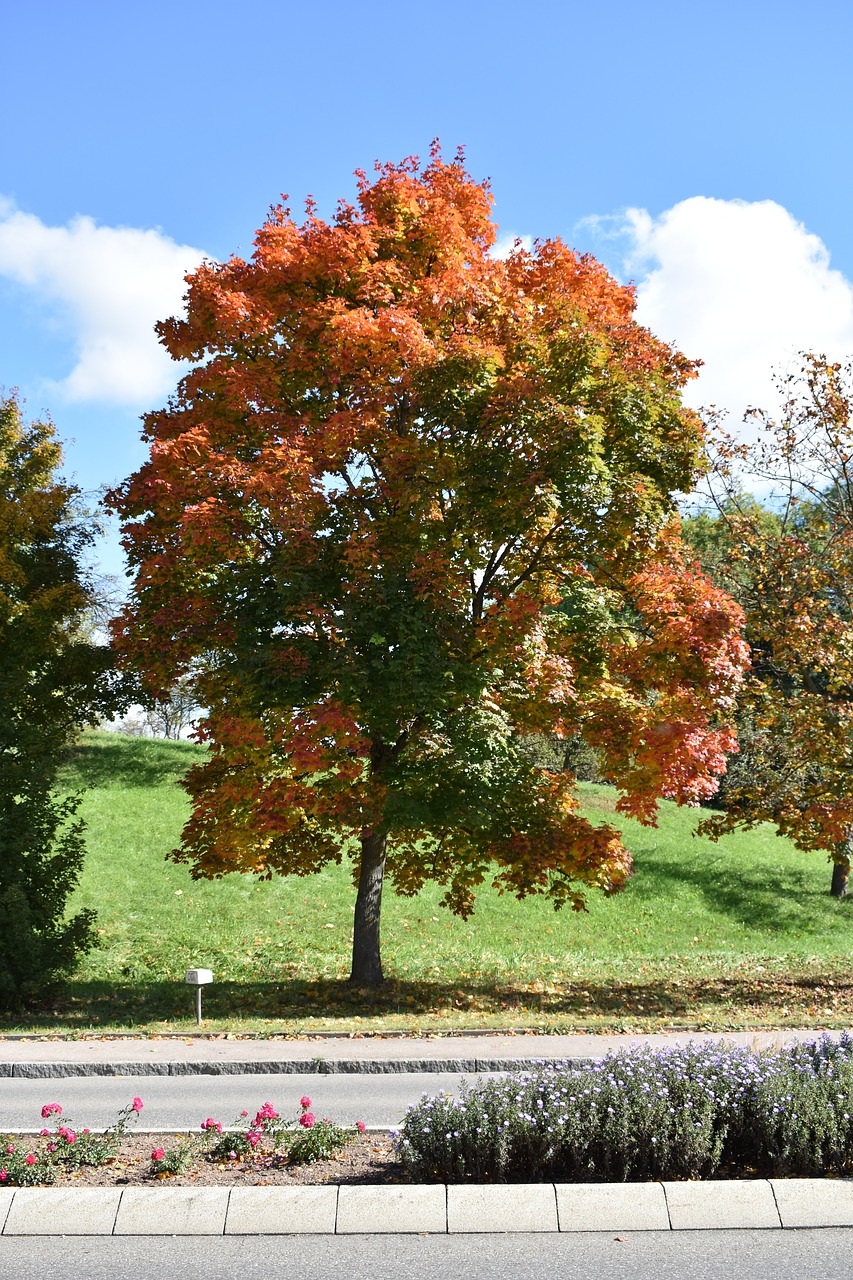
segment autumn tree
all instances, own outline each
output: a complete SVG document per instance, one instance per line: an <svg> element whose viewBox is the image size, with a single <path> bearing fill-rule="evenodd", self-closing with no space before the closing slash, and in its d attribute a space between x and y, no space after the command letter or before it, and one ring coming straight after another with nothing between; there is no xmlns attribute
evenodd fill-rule
<svg viewBox="0 0 853 1280"><path fill-rule="evenodd" d="M415 158L358 177L358 198L324 222L310 204L301 226L278 206L258 233L252 259L205 264L188 278L187 316L158 326L172 357L195 362L170 405L144 419L151 458L114 495L136 581L115 640L157 695L194 664L209 760L188 775L193 811L175 858L190 863L193 876L305 874L352 855L356 885L352 981L380 983L380 901L386 871L398 893L413 894L430 878L446 886L445 905L465 916L484 880L521 898L535 892L581 910L586 886L617 890L631 872L631 859L613 826L593 826L579 815L571 775L538 769L523 748L529 734L582 735L621 788L620 809L653 823L658 796L692 801L712 794L734 740L725 718L745 661L738 608L701 575L686 568L674 524L674 490L689 489L702 465L703 429L679 398L694 365L634 322L632 290L618 285L599 263L553 239L497 259L489 187L468 177L460 155L446 164L436 148L423 170Z"/></svg>
<svg viewBox="0 0 853 1280"><path fill-rule="evenodd" d="M8 1010L43 994L94 943L93 914L85 909L66 920L66 905L79 877L83 858L82 824L75 817L77 798L57 792L58 774L79 725L111 706L108 648L94 644L87 630L97 593L83 566L84 552L95 536L94 524L82 508L80 491L59 479L60 447L48 422L25 423L16 397L0 399L0 750L0 1005Z"/></svg>
<svg viewBox="0 0 853 1280"><path fill-rule="evenodd" d="M684 531L710 575L743 605L752 666L739 695L736 710L743 755L725 782L725 813L714 817L706 828L711 835L768 820L802 849L827 852L833 863L831 893L846 897L853 840L853 433L850 414L853 379L851 369L813 355L805 358L801 369L779 381L782 403L779 418L757 411L750 415L757 439L740 444L720 433L715 466L717 509L686 521ZM743 493L746 482L759 486L763 502Z"/></svg>

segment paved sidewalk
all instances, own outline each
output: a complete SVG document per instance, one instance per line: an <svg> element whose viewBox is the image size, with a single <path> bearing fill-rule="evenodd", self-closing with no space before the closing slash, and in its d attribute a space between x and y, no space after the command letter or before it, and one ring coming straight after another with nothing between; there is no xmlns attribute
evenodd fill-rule
<svg viewBox="0 0 853 1280"><path fill-rule="evenodd" d="M0 1039L0 1077L42 1078L85 1075L300 1074L415 1072L487 1072L525 1066L544 1060L600 1058L610 1050L643 1043L656 1047L723 1041L761 1050L816 1038L821 1032L791 1030L717 1033L685 1032L615 1035L576 1034L572 1035L502 1034L384 1038L380 1036L253 1040L218 1038L141 1038L60 1040Z"/></svg>
<svg viewBox="0 0 853 1280"><path fill-rule="evenodd" d="M41 1188L0 1190L0 1219L3 1236L156 1236L422 1234L616 1232L853 1226L853 1182L848 1180L768 1180L607 1184L578 1184L334 1186L219 1188Z"/></svg>

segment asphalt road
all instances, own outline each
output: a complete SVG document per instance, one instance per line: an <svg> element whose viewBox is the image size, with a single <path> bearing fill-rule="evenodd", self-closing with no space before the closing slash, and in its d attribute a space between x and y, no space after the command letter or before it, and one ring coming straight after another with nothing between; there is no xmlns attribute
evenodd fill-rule
<svg viewBox="0 0 853 1280"><path fill-rule="evenodd" d="M848 1280L853 1270L853 1229L633 1233L617 1239L610 1233L521 1235L294 1237L178 1237L0 1238L0 1275L22 1280L79 1280L135 1280L145 1276L180 1275L182 1280L267 1280L271 1275L298 1276L302 1280L450 1280L463 1275L466 1280L780 1280Z"/></svg>
<svg viewBox="0 0 853 1280"><path fill-rule="evenodd" d="M423 1093L458 1092L462 1078L474 1081L478 1076L461 1077L459 1073L406 1073L313 1075L242 1075L75 1077L42 1079L0 1078L0 1132L42 1127L41 1107L48 1102L60 1102L64 1117L79 1127L104 1128L113 1122L119 1109L138 1095L144 1104L139 1123L140 1129L195 1129L207 1116L227 1125L235 1122L243 1108L253 1114L267 1100L283 1115L299 1114L299 1099L304 1095L310 1096L314 1113L346 1125L362 1120L370 1127L389 1127L400 1124L407 1106L417 1101Z"/></svg>

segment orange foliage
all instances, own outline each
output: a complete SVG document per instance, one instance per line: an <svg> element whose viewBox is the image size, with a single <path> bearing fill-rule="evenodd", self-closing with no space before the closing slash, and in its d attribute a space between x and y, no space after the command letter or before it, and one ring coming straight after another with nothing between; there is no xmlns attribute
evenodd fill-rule
<svg viewBox="0 0 853 1280"><path fill-rule="evenodd" d="M830 851L840 863L848 862L853 844L853 789L851 785L853 701L853 370L818 355L805 355L800 369L779 380L783 409L778 419L753 410L754 441L740 444L720 433L715 468L723 497L716 530L726 549L716 575L742 602L754 665L738 699L740 715L748 729L748 771L727 789L727 814L714 817L707 829L718 834L739 824L771 820L803 849ZM767 506L743 495L742 479L760 485Z"/></svg>
<svg viewBox="0 0 853 1280"><path fill-rule="evenodd" d="M543 776L524 754L524 734L581 732L599 749L627 810L650 822L659 796L691 801L711 794L735 740L725 719L746 664L738 607L684 563L672 527L674 491L690 489L703 464L703 428L679 397L695 366L634 322L634 293L613 280L599 263L554 239L495 259L490 191L435 149L423 169L414 158L359 177L358 198L327 223L310 207L301 226L280 206L257 233L252 259L204 265L188 277L187 318L158 326L173 358L196 362L172 404L144 420L151 458L113 497L137 579L115 641L156 692L196 662L211 758L189 780L194 809L180 853L200 876L231 871L305 873L353 849L367 830L388 834L390 873L403 893L434 877L446 885L448 906L466 912L479 882L582 906L584 885L617 889L631 871L630 857L613 828L593 828L575 813L570 776Z"/></svg>

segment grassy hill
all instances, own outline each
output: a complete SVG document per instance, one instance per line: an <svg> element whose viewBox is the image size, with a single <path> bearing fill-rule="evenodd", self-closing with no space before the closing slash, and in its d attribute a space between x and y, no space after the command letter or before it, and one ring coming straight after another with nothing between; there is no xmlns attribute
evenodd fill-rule
<svg viewBox="0 0 853 1280"><path fill-rule="evenodd" d="M636 859L637 874L624 893L608 899L591 895L587 914L557 913L541 899L517 900L483 889L473 918L463 923L439 906L441 890L433 885L411 900L387 892L383 909L383 948L389 988L374 996L340 987L348 969L353 894L350 867L333 867L318 875L261 882L242 875L194 883L187 867L167 862L189 808L178 779L203 751L198 746L94 733L85 736L62 783L86 790L80 811L87 823L87 865L72 907L91 906L98 912L101 947L84 961L62 1002L29 1027L181 1029L191 1024L191 996L182 982L185 968L203 964L216 974L205 1004L210 1029L280 1031L341 1028L533 1025L556 1029L604 1027L627 1029L672 1026L848 1025L853 1002L848 960L853 940L853 903L839 903L828 896L829 867L822 857L801 853L766 827L713 844L692 835L700 814L664 802L656 830L614 815L615 792L605 787L582 785L585 810L596 821L616 821Z"/></svg>

